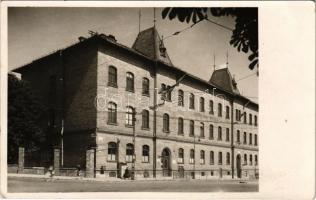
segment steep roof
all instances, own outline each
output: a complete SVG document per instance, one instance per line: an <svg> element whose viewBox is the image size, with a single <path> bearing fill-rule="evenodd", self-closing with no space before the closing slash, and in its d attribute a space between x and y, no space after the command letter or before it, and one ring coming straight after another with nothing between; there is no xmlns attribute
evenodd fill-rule
<svg viewBox="0 0 316 200"><path fill-rule="evenodd" d="M214 85L220 88L228 91L234 94L239 95L240 95L240 93L237 87L237 84L235 80L231 75L228 69L229 68L224 68L216 70L212 73L212 74L211 78L209 82Z"/></svg>
<svg viewBox="0 0 316 200"><path fill-rule="evenodd" d="M163 41L160 37L157 31L154 27L152 27L147 29L140 32L137 37L133 45L132 44L132 49L133 49L145 55L151 59L156 59L165 63L169 65L172 65L172 63L165 47Z"/></svg>

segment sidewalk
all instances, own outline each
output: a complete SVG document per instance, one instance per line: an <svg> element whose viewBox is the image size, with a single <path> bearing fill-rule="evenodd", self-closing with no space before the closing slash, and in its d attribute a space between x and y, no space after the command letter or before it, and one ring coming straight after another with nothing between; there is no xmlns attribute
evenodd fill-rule
<svg viewBox="0 0 316 200"><path fill-rule="evenodd" d="M128 179L112 178L91 178L81 177L61 176L55 176L51 179L56 180L76 180L80 181L97 182L123 182L144 181L193 181L207 181L222 182L251 183L258 183L258 180L240 179L232 179L234 180L228 179L186 179L158 178L148 178L144 179L144 178L132 180ZM8 177L25 178L32 178L45 179L49 179L49 176L47 175L24 174L18 174L8 173Z"/></svg>

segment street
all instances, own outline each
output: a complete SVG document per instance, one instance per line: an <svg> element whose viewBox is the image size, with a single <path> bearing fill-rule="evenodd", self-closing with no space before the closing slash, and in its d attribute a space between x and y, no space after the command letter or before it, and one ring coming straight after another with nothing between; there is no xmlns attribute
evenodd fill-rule
<svg viewBox="0 0 316 200"><path fill-rule="evenodd" d="M44 179L36 178L8 177L8 192L83 192L258 192L258 182L244 182L224 180L225 181L209 180L192 180L188 181L184 180L174 180L154 181L150 180L142 181L141 180L135 181L120 181L102 182L94 181L72 180L53 180L52 182L48 182Z"/></svg>

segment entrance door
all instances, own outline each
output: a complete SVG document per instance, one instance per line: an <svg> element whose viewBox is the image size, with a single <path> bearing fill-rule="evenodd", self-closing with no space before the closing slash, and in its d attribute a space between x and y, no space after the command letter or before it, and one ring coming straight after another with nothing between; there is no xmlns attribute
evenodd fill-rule
<svg viewBox="0 0 316 200"><path fill-rule="evenodd" d="M238 154L236 160L237 175L237 178L241 178L241 158L240 154Z"/></svg>
<svg viewBox="0 0 316 200"><path fill-rule="evenodd" d="M171 176L170 156L170 152L166 147L162 152L161 160L162 164L163 177L164 176Z"/></svg>
<svg viewBox="0 0 316 200"><path fill-rule="evenodd" d="M179 166L178 168L179 178L184 178L184 167L183 166Z"/></svg>

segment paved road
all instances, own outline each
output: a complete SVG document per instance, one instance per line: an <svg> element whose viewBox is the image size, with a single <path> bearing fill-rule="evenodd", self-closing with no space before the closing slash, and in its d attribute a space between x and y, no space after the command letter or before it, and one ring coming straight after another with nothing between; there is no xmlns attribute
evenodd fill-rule
<svg viewBox="0 0 316 200"><path fill-rule="evenodd" d="M258 192L258 182L252 182L240 183L236 181L225 181L203 180L194 180L186 181L182 180L170 181L128 181L106 182L89 181L69 180L53 180L53 182L47 182L45 179L33 178L9 177L8 182L8 192L78 192L151 192L217 192L221 191L232 192Z"/></svg>

